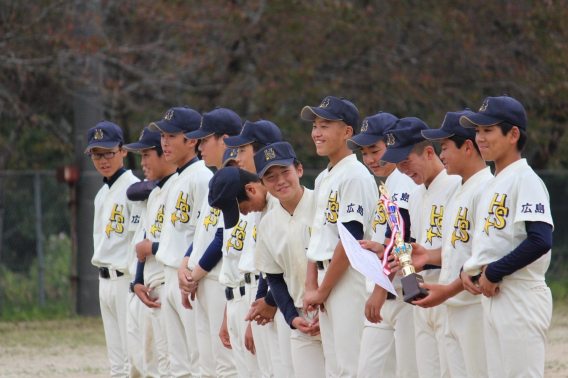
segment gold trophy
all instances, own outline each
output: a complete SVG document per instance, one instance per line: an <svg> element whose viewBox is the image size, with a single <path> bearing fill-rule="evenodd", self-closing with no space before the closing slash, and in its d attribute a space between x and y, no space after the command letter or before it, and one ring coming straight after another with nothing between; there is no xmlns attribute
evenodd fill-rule
<svg viewBox="0 0 568 378"><path fill-rule="evenodd" d="M423 277L415 272L415 269L412 264L412 246L408 243L404 242L401 232L402 228L398 221L401 217L398 207L393 202L391 206L385 206L386 216L389 226L392 232L392 238L394 238L394 242L392 246L392 253L398 258L402 271L403 277L401 280L403 291L403 297L405 302L411 304L414 300L426 297L430 292L426 289L421 287L419 284L424 282ZM378 188L383 196L390 200L390 195L384 183L382 181Z"/></svg>

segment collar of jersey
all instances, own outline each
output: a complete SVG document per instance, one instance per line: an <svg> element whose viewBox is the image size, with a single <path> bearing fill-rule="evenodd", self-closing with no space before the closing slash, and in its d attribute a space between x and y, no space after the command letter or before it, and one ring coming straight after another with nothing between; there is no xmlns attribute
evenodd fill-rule
<svg viewBox="0 0 568 378"><path fill-rule="evenodd" d="M459 192L463 192L469 189L470 186L477 185L479 184L479 179L480 179L484 176L489 173L492 177L491 173L490 168L488 165L487 167L483 169L476 173L467 180L462 186Z"/></svg>
<svg viewBox="0 0 568 378"><path fill-rule="evenodd" d="M122 174L126 172L126 168L123 166L108 179L106 178L107 177L103 178L103 182L108 185L109 189L110 189L115 182L122 176Z"/></svg>
<svg viewBox="0 0 568 378"><path fill-rule="evenodd" d="M357 156L354 153L348 156L347 156L341 160L334 166L330 168L330 164L332 163L329 163L327 169L329 174L331 175L340 170L341 166L349 164L352 160L357 160Z"/></svg>
<svg viewBox="0 0 568 378"><path fill-rule="evenodd" d="M445 184L444 183L444 182L449 175L447 174L446 169L443 169L436 177L431 183L429 187L427 189L428 192L432 191L437 188L437 186Z"/></svg>
<svg viewBox="0 0 568 378"><path fill-rule="evenodd" d="M504 169L494 178L499 179L502 177L508 176L509 174L521 169L522 169L528 166L527 162L525 158L523 158L511 164Z"/></svg>

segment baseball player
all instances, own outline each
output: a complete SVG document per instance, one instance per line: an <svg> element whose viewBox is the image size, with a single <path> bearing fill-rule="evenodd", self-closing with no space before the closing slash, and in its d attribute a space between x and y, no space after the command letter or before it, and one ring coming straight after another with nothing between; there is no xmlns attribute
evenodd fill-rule
<svg viewBox="0 0 568 378"><path fill-rule="evenodd" d="M378 190L374 179L347 146L346 141L353 136L359 120L359 112L352 103L344 99L327 96L318 107L305 106L300 114L303 119L313 122L312 135L318 155L330 158L329 166L316 178L313 201L315 214L312 225L312 232L307 257L318 266L317 277L308 275L304 300L304 310L309 310L321 305L325 305L325 312L320 313L320 323L323 346L326 351L327 375L341 377L355 377L357 373L360 346L364 322L364 311L367 298L365 291L365 278L351 267L342 245L338 238L337 221L341 221L358 241L370 237L373 211L378 199Z"/></svg>
<svg viewBox="0 0 568 378"><path fill-rule="evenodd" d="M411 226L411 236L416 239L416 243L427 249L439 249L442 244L442 219L447 201L454 196L461 183L461 178L457 176L449 176L434 149L432 142L425 139L421 132L428 129L427 125L418 118L408 117L399 120L397 127L385 133L387 150L381 159L380 164L395 163L398 170L404 174L408 175L418 186L411 192L408 206ZM450 377L445 348L445 333L447 316L444 305L431 308L414 307L414 318L417 366L420 377ZM426 283L437 284L439 277L439 266L435 266L436 269L429 269L421 273ZM425 269L435 267L426 265Z"/></svg>
<svg viewBox="0 0 568 378"><path fill-rule="evenodd" d="M178 286L177 271L188 245L192 243L198 221L200 207L207 193L207 186L212 173L197 156L197 140L186 140L184 133L198 129L201 122L201 114L187 107L177 107L168 110L161 121L149 124L149 131L159 130L161 134L161 145L166 161L175 163L177 171L169 180L169 189L164 209L164 221L161 229L159 242L153 242L149 239L144 241L155 256L156 261L164 266L164 285L162 289L153 289L152 293L159 295L161 306L161 315L165 324L171 375L175 377L200 377L199 355L194 312L186 310L183 305ZM155 281L148 275L148 283L158 283L159 279ZM151 230L151 225L146 237L155 237L148 234ZM141 252L144 246L138 246ZM153 271L150 266L148 273Z"/></svg>
<svg viewBox="0 0 568 378"><path fill-rule="evenodd" d="M197 340L201 354L202 376L235 377L237 373L232 352L224 347L219 337L219 332L223 322L225 303L225 288L219 281L219 275L221 266L223 239L223 217L221 211L210 206L207 200L208 189L204 194L194 241L186 253L186 257L179 267L178 276L179 286L183 294L185 286L198 283L196 294L198 300L195 309L196 323L198 334ZM228 109L218 108L208 113L204 113L202 123L199 129L186 134L186 138L200 141L199 149L207 166L221 169L223 162L223 154L226 148L222 140L227 137L238 135L242 128L242 122L236 113Z"/></svg>
<svg viewBox="0 0 568 378"><path fill-rule="evenodd" d="M365 308L366 321L364 326L359 359L358 377L417 377L418 373L416 364L413 311L412 307L403 302L402 287L399 275L392 282L398 294L397 298L367 278L367 291L370 295ZM354 151L360 149L365 164L377 177L387 177L385 184L391 196L390 200L397 204L408 229L404 238L410 238L410 220L408 214L408 205L410 194L416 185L408 176L403 174L391 162L382 167L379 163L386 150L385 133L396 126L398 118L388 113L381 112L363 120L360 133L347 141L347 146ZM383 203L378 201L372 224L372 241L381 244L388 244L385 240L385 234L389 228ZM367 243L363 240L362 246L367 248Z"/></svg>
<svg viewBox="0 0 568 378"><path fill-rule="evenodd" d="M467 289L474 293L480 292L485 296L481 298L485 321L485 342L491 376L508 377L543 377L545 356L546 338L552 315L552 300L551 293L545 282L545 274L550 262L553 225L550 210L549 195L545 185L520 155L527 141L527 117L523 106L512 97L502 96L486 98L477 114L461 116L460 125L476 129L476 140L484 160L495 162L495 177L487 182L485 192L478 204L476 225L473 235L473 255L464 265L462 279ZM469 277L480 275L477 292Z"/></svg>
<svg viewBox="0 0 568 378"><path fill-rule="evenodd" d="M85 153L89 154L96 168L104 177L104 184L96 195L94 203L95 208L93 237L94 243L94 254L91 263L99 268L99 297L107 347L111 368L111 377L127 377L129 373L127 358L128 353L127 348L126 328L128 287L132 277L128 270L128 250L131 239L130 230L130 218L131 206L127 203L126 190L132 184L139 181L130 170L126 170L123 165L123 160L127 153L122 147L124 143L122 131L116 124L103 120L88 131L88 145Z"/></svg>
<svg viewBox="0 0 568 378"><path fill-rule="evenodd" d="M155 180L155 186L149 195L147 202L146 215L143 219L143 226L145 238L137 243L137 257L142 261L138 263L134 285L134 291L139 299L138 303L145 305L143 310L148 316L150 323L147 327L152 334L143 337L144 356L156 361L156 372L151 372L155 376L166 377L170 374L165 321L161 313L161 297L165 295L164 290L165 277L163 265L158 262L152 252L152 247L156 250L159 246L160 237L164 222L166 202L170 186L177 167L175 163L166 161L161 145L161 133L157 131L152 132L146 127L142 132L140 139L136 142L125 146L128 151L137 152L143 157L141 162L145 176L149 180Z"/></svg>
<svg viewBox="0 0 568 378"><path fill-rule="evenodd" d="M278 378L293 376L294 372L292 364L290 341L290 331L281 312L277 311L276 303L270 293L267 303L266 296L268 294L266 281L253 266L254 249L251 249L248 255L243 256L240 266L245 270L255 274L250 277L259 277L259 281L255 280L246 281L246 287L250 286L250 290L256 290L256 298L252 297L256 309L264 309L264 314L275 321L259 326L258 322L250 325L252 333L256 335L254 339L247 342L247 349L252 350L257 354L261 370L265 372L275 371L274 375ZM256 170L253 157L261 148L273 143L282 141L282 136L280 130L274 123L264 120L260 120L256 122L246 122L240 135L224 139L225 146L238 148L236 162L241 169L256 174ZM278 201L273 198L262 187L258 197L251 194L248 201L242 201L241 211L251 212L256 208L255 227L259 224L261 219ZM270 366L277 367L273 370Z"/></svg>

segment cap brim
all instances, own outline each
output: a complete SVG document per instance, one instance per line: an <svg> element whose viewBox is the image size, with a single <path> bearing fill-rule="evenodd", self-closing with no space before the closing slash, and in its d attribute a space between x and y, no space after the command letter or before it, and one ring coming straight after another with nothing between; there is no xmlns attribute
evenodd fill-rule
<svg viewBox="0 0 568 378"><path fill-rule="evenodd" d="M254 142L255 141L244 138L240 136L234 136L232 137L228 137L223 139L223 143L228 147L231 148L235 148L250 144Z"/></svg>
<svg viewBox="0 0 568 378"><path fill-rule="evenodd" d="M357 150L363 147L369 146L374 144L378 142L384 138L384 135L363 134L359 134L347 140L347 147L351 150Z"/></svg>
<svg viewBox="0 0 568 378"><path fill-rule="evenodd" d="M315 120L316 116L329 120L334 121L338 121L343 120L335 116L322 108L316 107L305 106L301 112L301 118L308 121L312 121Z"/></svg>
<svg viewBox="0 0 568 378"><path fill-rule="evenodd" d="M240 211L238 202L236 198L227 207L221 210L223 214L224 228L226 229L230 229L236 226L239 220L240 216Z"/></svg>
<svg viewBox="0 0 568 378"><path fill-rule="evenodd" d="M451 134L444 131L440 129L430 129L428 130L422 130L421 132L424 138L425 138L429 140L438 140L448 138L453 136L456 134Z"/></svg>
<svg viewBox="0 0 568 378"><path fill-rule="evenodd" d="M404 147L396 148L387 148L387 150L381 158L380 163L379 161L380 166L384 166L388 163L398 163L406 159L414 147L414 145Z"/></svg>
<svg viewBox="0 0 568 378"><path fill-rule="evenodd" d="M88 145L88 146L84 153L88 153L92 148L112 149L116 147L121 143L117 142L96 142Z"/></svg>
<svg viewBox="0 0 568 378"><path fill-rule="evenodd" d="M259 178L262 178L265 172L271 167L276 165L281 166L289 166L293 164L294 162L294 158L290 158L288 159L274 160L272 161L260 171L257 174Z"/></svg>
<svg viewBox="0 0 568 378"><path fill-rule="evenodd" d="M214 134L214 132L211 132L198 129L199 130L197 130L190 132L184 134L185 138L190 139L202 139L209 136Z"/></svg>
<svg viewBox="0 0 568 378"><path fill-rule="evenodd" d="M460 126L467 128L474 128L478 126L492 126L503 122L503 120L485 115L477 113L472 115L466 116L462 116L460 119Z"/></svg>
<svg viewBox="0 0 568 378"><path fill-rule="evenodd" d="M148 127L150 131L160 131L169 134L177 134L185 131L187 130L182 129L171 124L164 120L159 121L151 123Z"/></svg>
<svg viewBox="0 0 568 378"><path fill-rule="evenodd" d="M225 160L222 165L222 168L226 167L228 163L230 163L232 161L236 161L236 159L234 158L230 158L226 160Z"/></svg>
<svg viewBox="0 0 568 378"><path fill-rule="evenodd" d="M139 142L128 144L127 144L122 147L127 151L133 152L137 152L142 150L156 148L157 146L152 145L148 145L144 143Z"/></svg>

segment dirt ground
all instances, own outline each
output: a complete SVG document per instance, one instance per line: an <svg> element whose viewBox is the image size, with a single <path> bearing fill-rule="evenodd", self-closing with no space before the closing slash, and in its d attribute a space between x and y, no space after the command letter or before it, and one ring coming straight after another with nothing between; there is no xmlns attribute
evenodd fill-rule
<svg viewBox="0 0 568 378"><path fill-rule="evenodd" d="M9 377L72 377L77 378L90 377L109 377L109 368L101 319L81 318L38 322L0 323L0 378ZM545 377L550 378L568 377L568 306L556 306L548 339Z"/></svg>

